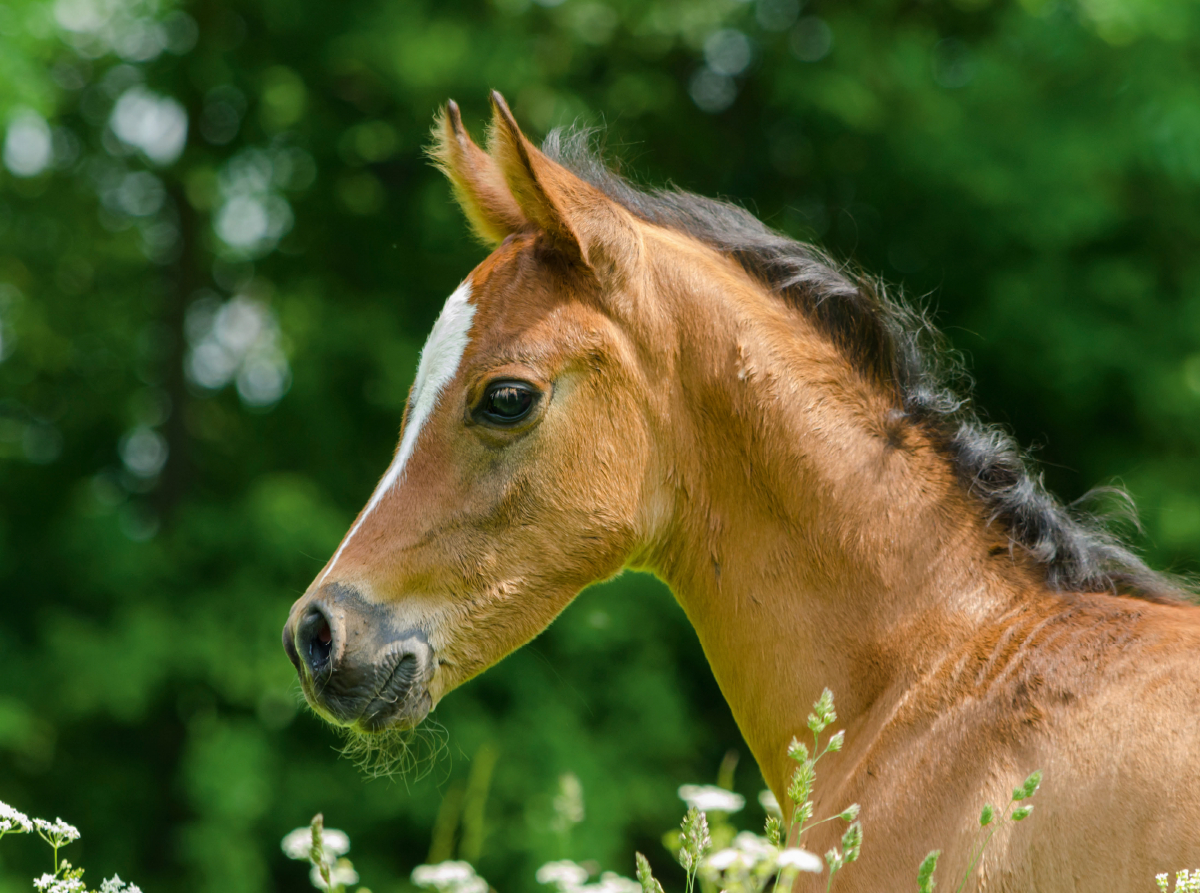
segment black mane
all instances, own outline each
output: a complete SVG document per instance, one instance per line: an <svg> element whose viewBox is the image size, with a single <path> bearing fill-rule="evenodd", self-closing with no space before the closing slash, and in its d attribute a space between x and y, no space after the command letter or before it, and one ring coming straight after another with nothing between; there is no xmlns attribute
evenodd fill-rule
<svg viewBox="0 0 1200 893"><path fill-rule="evenodd" d="M774 232L741 207L675 189L642 191L609 169L593 149L587 130L555 130L544 140L543 151L644 221L686 233L736 259L744 269L816 322L817 326L867 372L897 391L905 416L931 433L951 460L964 487L983 501L991 520L1005 526L1012 546L1026 553L1030 561L1044 569L1047 584L1058 591L1111 592L1154 600L1175 601L1186 594L1170 576L1153 571L1097 517L1064 505L1044 488L1041 474L1033 470L1012 436L1000 427L980 421L969 400L956 391L969 392L969 380L925 314L888 295L882 282L846 272L815 248ZM1132 501L1124 492L1108 489L1132 508Z"/></svg>

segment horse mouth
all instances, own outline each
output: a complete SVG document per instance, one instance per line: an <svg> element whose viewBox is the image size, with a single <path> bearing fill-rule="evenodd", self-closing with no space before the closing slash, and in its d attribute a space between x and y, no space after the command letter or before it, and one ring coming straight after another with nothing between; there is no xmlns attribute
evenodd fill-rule
<svg viewBox="0 0 1200 893"><path fill-rule="evenodd" d="M371 735L392 728L405 729L415 727L428 715L432 705L432 699L425 683L422 662L417 654L401 650L382 666L383 681L352 725L353 730Z"/></svg>
<svg viewBox="0 0 1200 893"><path fill-rule="evenodd" d="M283 632L284 649L297 670L306 699L319 716L335 725L365 734L411 728L422 722L434 703L429 690L438 663L424 629L396 622L389 605L366 600L353 588L331 584L294 606Z"/></svg>

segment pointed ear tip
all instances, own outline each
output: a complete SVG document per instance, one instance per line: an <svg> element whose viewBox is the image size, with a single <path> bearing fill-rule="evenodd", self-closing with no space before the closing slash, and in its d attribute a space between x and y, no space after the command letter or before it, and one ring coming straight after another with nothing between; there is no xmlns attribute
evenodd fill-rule
<svg viewBox="0 0 1200 893"><path fill-rule="evenodd" d="M493 90L490 95L491 102L495 113L515 129L517 129L516 124L515 117L502 94L499 91Z"/></svg>
<svg viewBox="0 0 1200 893"><path fill-rule="evenodd" d="M493 121L491 132L494 136L499 132L506 132L510 140L515 142L518 146L522 146L527 140L514 115L501 94L497 91L492 91Z"/></svg>
<svg viewBox="0 0 1200 893"><path fill-rule="evenodd" d="M449 131L459 138L466 136L466 132L462 120L460 108L454 100L450 99L447 103L444 113L443 119L446 126Z"/></svg>

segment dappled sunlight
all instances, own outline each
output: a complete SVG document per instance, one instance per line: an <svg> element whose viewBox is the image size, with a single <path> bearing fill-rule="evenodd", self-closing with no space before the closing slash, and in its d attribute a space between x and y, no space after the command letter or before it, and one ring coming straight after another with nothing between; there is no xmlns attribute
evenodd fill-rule
<svg viewBox="0 0 1200 893"><path fill-rule="evenodd" d="M216 391L235 381L238 395L249 406L266 407L278 402L290 384L290 366L282 349L280 329L274 315L264 302L250 297L238 296L223 303L214 297L200 298L189 307L185 329L190 349L186 362L189 379L203 390Z"/></svg>

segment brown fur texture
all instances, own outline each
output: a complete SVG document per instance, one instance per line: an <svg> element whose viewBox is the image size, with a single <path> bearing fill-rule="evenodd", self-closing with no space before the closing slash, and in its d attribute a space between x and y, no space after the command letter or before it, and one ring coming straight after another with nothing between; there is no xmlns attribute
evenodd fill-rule
<svg viewBox="0 0 1200 893"><path fill-rule="evenodd" d="M902 394L864 366L815 316L777 298L741 260L678 227L653 222L553 161L524 138L502 101L497 101L489 154L474 148L452 108L435 152L476 230L500 246L469 276L476 313L466 354L418 440L405 480L364 523L328 575L426 634L437 661L428 692L433 702L542 631L584 585L631 567L652 571L668 583L694 626L720 686L767 781L782 801L790 766L785 750L823 686L833 689L848 747L822 761L817 793L818 816L859 801L865 837L861 860L837 878L846 893L913 889L919 860L940 847L943 886L962 876L980 807L999 802L1034 768L1046 774L1032 817L997 834L969 888L997 891L1150 891L1155 873L1200 864L1200 608L1056 586L1037 556L1021 548L961 474L939 433L906 412ZM475 410L490 381L525 380L543 395L533 415L512 429L482 424ZM805 844L822 853L839 832L825 824ZM316 583L293 609L291 624L322 591Z"/></svg>

